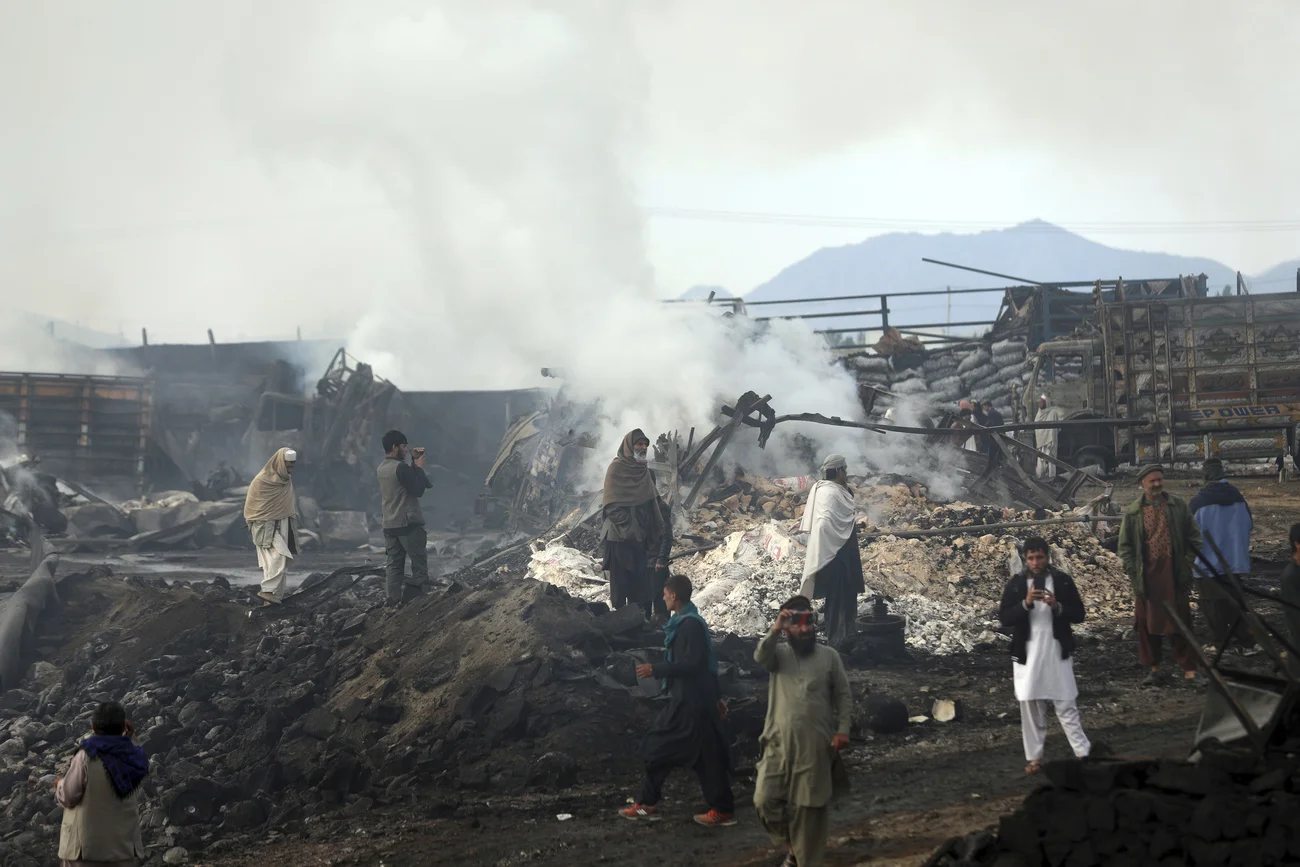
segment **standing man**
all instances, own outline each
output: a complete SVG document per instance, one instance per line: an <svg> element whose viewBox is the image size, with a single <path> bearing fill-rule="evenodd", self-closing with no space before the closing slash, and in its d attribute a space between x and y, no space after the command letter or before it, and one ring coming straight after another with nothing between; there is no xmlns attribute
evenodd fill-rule
<svg viewBox="0 0 1300 867"><path fill-rule="evenodd" d="M799 531L809 535L803 573L802 596L824 600L827 642L836 648L857 633L858 596L866 590L857 533L855 500L849 487L846 460L843 455L831 454L826 457L821 468L823 477L811 487Z"/></svg>
<svg viewBox="0 0 1300 867"><path fill-rule="evenodd" d="M1001 462L1002 452L995 439L1002 434L983 434L984 450L988 456L991 465L996 465ZM983 403L985 420L982 424L991 428L999 427L1005 424L1004 418L994 406L992 400L986 399Z"/></svg>
<svg viewBox="0 0 1300 867"><path fill-rule="evenodd" d="M666 522L667 508L659 496L648 466L649 439L639 428L624 436L617 455L607 469L602 494L603 518L601 540L604 544L603 570L609 575L611 608L620 609L630 602L641 605L648 618L653 615L652 571L666 568L672 543L671 526Z"/></svg>
<svg viewBox="0 0 1300 867"><path fill-rule="evenodd" d="M1058 454L1060 428L1044 428L1034 430L1035 447L1039 451L1056 458ZM1037 414L1034 420L1037 423L1060 421L1065 417L1064 411L1058 406L1049 406L1046 394L1040 395ZM1038 458L1036 477L1051 479L1056 477L1057 471L1056 465L1042 458Z"/></svg>
<svg viewBox="0 0 1300 867"><path fill-rule="evenodd" d="M147 857L142 840L138 811L139 786L148 773L148 761L143 749L132 742L133 729L121 704L111 701L100 704L91 716L92 736L80 743L66 774L55 782L56 801L63 809L58 855L64 867L79 867L93 865L100 867L135 867L138 858Z"/></svg>
<svg viewBox="0 0 1300 867"><path fill-rule="evenodd" d="M282 448L277 450L249 485L243 514L250 531L264 575L258 595L265 607L283 602L287 583L287 562L298 554L295 529L296 501L292 480L297 454L294 449Z"/></svg>
<svg viewBox="0 0 1300 867"><path fill-rule="evenodd" d="M1140 663L1151 667L1145 685L1160 685L1161 638L1168 635L1173 656L1182 669L1187 680L1194 680L1196 673L1196 662L1192 648L1177 630L1165 607L1166 602L1171 604L1184 624L1190 625L1190 592L1192 585L1192 563L1202 544L1200 533L1186 501L1163 490L1163 468L1158 465L1148 465L1137 477L1144 493L1124 511L1119 534L1118 552L1132 584L1135 600L1135 621Z"/></svg>
<svg viewBox="0 0 1300 867"><path fill-rule="evenodd" d="M1091 745L1082 728L1076 703L1077 689L1071 656L1075 646L1071 626L1085 620L1085 609L1071 576L1049 566L1050 555L1048 543L1042 537L1033 537L1024 542L1026 570L1012 577L1004 589L999 615L1002 625L1011 630L1014 690L1020 709L1027 775L1041 771L1046 737L1046 710L1050 704L1077 758L1089 756Z"/></svg>
<svg viewBox="0 0 1300 867"><path fill-rule="evenodd" d="M660 664L636 666L637 677L662 679L671 698L643 740L642 751L645 764L645 777L639 802L619 811L627 819L657 819L663 784L672 768L691 767L697 775L709 811L694 817L696 823L711 827L735 825L733 794L730 785L729 749L721 714L716 661L708 626L691 600L692 585L685 575L671 575L666 581L662 594L665 605L672 615L665 627L665 658Z"/></svg>
<svg viewBox="0 0 1300 867"><path fill-rule="evenodd" d="M422 447L410 451L412 463L406 464L408 439L401 431L391 430L384 434L382 442L386 456L377 469L381 499L383 532L385 537L387 605L396 606L411 600L423 592L428 581L427 532L419 498L432 486L425 472L425 451ZM405 567L408 557L411 565L411 580L405 582Z"/></svg>
<svg viewBox="0 0 1300 867"><path fill-rule="evenodd" d="M1296 607L1285 607L1285 617L1292 645L1300 650L1300 523L1295 523L1290 529L1289 537L1290 549L1290 557L1280 577L1280 586L1282 599ZM1293 667L1300 667L1300 660L1292 660Z"/></svg>
<svg viewBox="0 0 1300 867"><path fill-rule="evenodd" d="M1237 488L1227 481L1221 459L1209 458L1203 464L1203 486L1190 503L1190 508L1202 535L1213 541L1213 547L1207 542L1201 552L1219 572L1230 571L1239 576L1246 576L1251 572L1250 537L1253 530L1253 517L1245 498ZM1198 558L1193 565L1202 610L1211 629L1216 646L1222 647L1228 641L1235 609L1227 592ZM1243 623L1235 636L1247 644L1254 643ZM1222 561L1214 552L1216 546L1222 555Z"/></svg>
<svg viewBox="0 0 1300 867"><path fill-rule="evenodd" d="M815 619L809 599L797 595L784 604L770 632L759 642L753 658L770 673L768 703L764 729L760 739L763 753L756 769L755 805L760 820L775 843L788 849L785 867L818 867L823 861L828 832L829 804L843 770L838 753L848 745L852 698L844 666L838 652L816 642ZM784 633L788 642L782 646L777 639Z"/></svg>

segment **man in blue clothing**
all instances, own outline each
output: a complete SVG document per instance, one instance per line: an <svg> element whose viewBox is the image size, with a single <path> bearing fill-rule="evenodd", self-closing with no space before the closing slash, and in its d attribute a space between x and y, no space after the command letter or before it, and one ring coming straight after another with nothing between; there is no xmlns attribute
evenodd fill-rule
<svg viewBox="0 0 1300 867"><path fill-rule="evenodd" d="M635 820L659 819L658 805L668 773L675 767L693 767L710 810L694 817L695 823L709 827L724 827L736 824L730 778L729 748L721 713L716 661L707 624L690 599L693 587L685 575L671 575L664 584L663 599L672 616L664 628L666 654L663 662L636 666L637 677L662 679L669 694L669 701L642 742L645 775L641 796L636 803L619 811L621 816Z"/></svg>
<svg viewBox="0 0 1300 867"><path fill-rule="evenodd" d="M1253 520L1249 506L1240 491L1227 481L1221 459L1211 458L1204 461L1203 472L1204 486L1189 504L1193 516L1205 540L1201 555L1211 563L1218 573L1229 571L1239 576L1245 576L1251 571L1250 542ZM1195 561L1194 568L1200 603L1217 645L1226 642L1232 625L1234 608L1224 588L1211 576L1209 568L1199 558ZM1238 628L1236 637L1248 644L1253 643L1244 625Z"/></svg>

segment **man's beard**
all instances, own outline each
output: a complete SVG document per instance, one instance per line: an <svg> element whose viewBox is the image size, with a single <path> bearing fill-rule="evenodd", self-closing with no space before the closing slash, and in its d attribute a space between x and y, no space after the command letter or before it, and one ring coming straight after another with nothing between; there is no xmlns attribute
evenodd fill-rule
<svg viewBox="0 0 1300 867"><path fill-rule="evenodd" d="M814 633L807 636L800 638L790 635L786 636L793 651L800 656L808 656L813 652L816 646L816 637Z"/></svg>

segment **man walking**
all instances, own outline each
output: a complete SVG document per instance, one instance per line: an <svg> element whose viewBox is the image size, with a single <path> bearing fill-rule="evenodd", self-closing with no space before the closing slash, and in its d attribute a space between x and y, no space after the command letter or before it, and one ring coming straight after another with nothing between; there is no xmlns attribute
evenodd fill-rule
<svg viewBox="0 0 1300 867"><path fill-rule="evenodd" d="M814 616L808 598L798 595L785 603L769 633L759 642L753 658L770 673L767 714L760 742L764 751L756 769L755 805L759 818L775 843L788 849L785 867L817 867L823 863L828 832L829 806L837 779L844 771L837 754L848 745L852 698L844 666L838 652L816 642ZM783 633L788 641L783 646L778 639Z"/></svg>
<svg viewBox="0 0 1300 867"><path fill-rule="evenodd" d="M691 767L698 777L709 810L694 817L696 823L711 827L734 826L734 801L730 783L729 749L721 713L716 661L707 624L690 599L693 585L685 575L671 575L665 582L662 599L672 615L665 627L665 659L657 664L636 666L637 677L662 679L671 698L643 740L642 749L645 766L645 777L639 802L619 811L627 819L657 819L663 784L672 768Z"/></svg>
<svg viewBox="0 0 1300 867"><path fill-rule="evenodd" d="M143 750L132 742L133 731L122 705L116 702L104 702L96 708L91 717L92 736L80 743L66 774L55 782L56 801L63 809L58 856L65 867L96 865L100 867L134 867L138 858L145 858L138 812L139 786L148 773L148 761Z"/></svg>
<svg viewBox="0 0 1300 867"><path fill-rule="evenodd" d="M282 448L277 450L249 485L243 514L256 549L259 564L264 575L258 595L265 607L283 602L287 585L287 564L298 552L296 537L296 502L292 476L296 463L297 453L294 449Z"/></svg>
<svg viewBox="0 0 1300 867"><path fill-rule="evenodd" d="M1149 465L1141 471L1138 480L1144 492L1124 512L1119 533L1118 552L1132 584L1135 600L1135 623L1140 663L1151 668L1145 685L1160 685L1161 639L1168 635L1173 656L1182 669L1187 680L1194 680L1196 663L1192 648L1178 631L1164 604L1169 603L1185 625L1190 625L1190 592L1192 585L1192 563L1202 544L1201 535L1186 501L1163 490L1163 469L1158 465Z"/></svg>
<svg viewBox="0 0 1300 867"><path fill-rule="evenodd" d="M986 427L993 428L1005 425L1004 417L995 407L992 400L986 399L982 403L985 420L982 424ZM1002 456L1002 452L995 438L1001 434L983 434L984 450L988 457L991 465L998 465Z"/></svg>
<svg viewBox="0 0 1300 867"><path fill-rule="evenodd" d="M1250 537L1253 530L1253 518L1249 506L1241 492L1227 480L1221 459L1209 458L1203 464L1203 486L1190 503L1190 509L1203 537L1208 540L1202 550L1202 556L1209 560L1216 572L1230 571L1238 576L1246 576L1251 572ZM1217 647L1226 644L1233 624L1235 608L1227 591L1212 575L1209 568L1198 557L1194 564L1194 572L1199 593L1199 605L1205 615ZM1235 637L1248 644L1254 643L1243 623L1238 629Z"/></svg>
<svg viewBox="0 0 1300 867"><path fill-rule="evenodd" d="M408 439L401 431L391 430L384 434L382 442L386 456L377 469L381 500L383 532L385 537L387 602L391 607L403 604L423 592L428 581L427 532L419 498L432 486L424 470L425 456L423 447L410 451L412 463L406 464ZM405 567L408 557L411 565L411 577L409 583L405 581Z"/></svg>
<svg viewBox="0 0 1300 867"><path fill-rule="evenodd" d="M1025 570L1012 577L1005 587L999 613L1001 624L1011 630L1014 692L1019 701L1027 775L1041 770L1046 738L1046 709L1051 705L1076 757L1083 758L1090 754L1091 745L1082 728L1076 703L1077 689L1071 656L1075 646L1071 626L1084 620L1085 610L1076 586L1069 575L1050 566L1049 545L1040 536L1025 541Z"/></svg>
<svg viewBox="0 0 1300 867"><path fill-rule="evenodd" d="M846 460L842 454L827 455L821 467L823 477L811 487L799 531L809 534L801 590L802 596L824 600L827 642L837 648L857 633L858 596L866 590L857 533L855 500L849 487Z"/></svg>

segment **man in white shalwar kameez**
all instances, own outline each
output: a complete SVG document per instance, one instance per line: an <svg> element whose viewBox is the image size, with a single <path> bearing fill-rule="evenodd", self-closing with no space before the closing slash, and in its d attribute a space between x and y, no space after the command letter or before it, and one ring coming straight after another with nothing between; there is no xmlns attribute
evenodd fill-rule
<svg viewBox="0 0 1300 867"><path fill-rule="evenodd" d="M287 564L297 553L295 526L296 505L292 477L297 455L293 449L281 448L271 458L250 484L246 498L244 516L255 545L259 564L264 575L258 595L266 605L277 604L283 601L287 584Z"/></svg>
<svg viewBox="0 0 1300 867"><path fill-rule="evenodd" d="M1046 710L1052 706L1076 757L1083 758L1090 753L1091 745L1082 728L1076 703L1077 691L1071 656L1075 645L1070 625L1084 621L1085 613L1077 588L1069 575L1050 566L1048 544L1043 538L1033 537L1025 542L1026 570L1014 576L1006 586L1000 608L1000 620L1012 633L1013 674L1015 695L1020 707L1023 740L1027 764L1025 773L1032 774L1041 769L1046 737Z"/></svg>
<svg viewBox="0 0 1300 867"><path fill-rule="evenodd" d="M1055 458L1058 454L1060 428L1044 428L1034 430L1035 449ZM1038 411L1034 421L1039 423L1065 420L1065 413L1061 407L1050 406L1046 395L1040 395ZM1042 458L1037 458L1036 474L1038 478L1055 478L1057 471L1056 465Z"/></svg>

